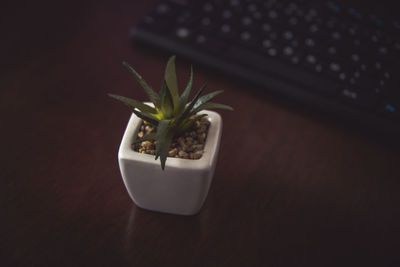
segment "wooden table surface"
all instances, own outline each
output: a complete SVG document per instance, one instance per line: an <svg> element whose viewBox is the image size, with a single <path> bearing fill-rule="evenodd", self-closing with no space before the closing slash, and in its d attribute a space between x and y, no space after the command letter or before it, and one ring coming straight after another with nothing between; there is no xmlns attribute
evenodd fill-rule
<svg viewBox="0 0 400 267"><path fill-rule="evenodd" d="M258 93L249 86L195 65L195 87L207 82L209 90L224 89L226 91L215 100L234 106L235 112L222 111L224 128L217 167L208 197L200 213L195 216L177 216L146 211L135 206L127 194L120 175L117 160L118 147L130 113L127 108L105 96L108 91L146 101L144 93L120 62L126 60L153 85L159 87L168 55L130 42L129 29L155 6L157 1L71 1L17 2L1 7L0 117L1 121L0 196L0 266L400 266L400 150L381 143L335 120L327 119L315 112L302 110L276 97ZM186 81L190 62L177 58L177 66L182 85Z"/></svg>

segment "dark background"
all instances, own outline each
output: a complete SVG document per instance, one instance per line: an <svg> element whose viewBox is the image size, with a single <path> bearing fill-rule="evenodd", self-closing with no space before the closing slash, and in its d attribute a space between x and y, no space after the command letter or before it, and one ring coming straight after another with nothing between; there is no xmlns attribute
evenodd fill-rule
<svg viewBox="0 0 400 267"><path fill-rule="evenodd" d="M107 97L106 93L111 92L147 101L143 92L121 63L125 59L155 87L161 85L164 66L169 55L132 43L129 37L130 28L156 5L156 1L21 1L2 4L0 15L0 123L1 151L0 170L0 266L400 266L400 230L400 151L334 119L327 119L316 112L300 109L283 100L259 93L249 86L195 65L195 88L207 81L209 90L222 89L226 91L215 100L232 105L235 112L221 111L224 127L219 159L211 189L202 211L196 216L177 216L146 211L136 207L130 199L120 177L117 160L118 147L130 113L124 106ZM182 85L187 80L190 62L177 58L177 66Z"/></svg>

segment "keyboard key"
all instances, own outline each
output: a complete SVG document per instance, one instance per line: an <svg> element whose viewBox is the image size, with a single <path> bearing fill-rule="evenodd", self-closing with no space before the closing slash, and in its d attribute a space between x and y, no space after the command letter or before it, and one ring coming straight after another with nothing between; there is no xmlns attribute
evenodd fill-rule
<svg viewBox="0 0 400 267"><path fill-rule="evenodd" d="M340 33L335 31L335 32L332 33L332 39L335 40L340 40L342 37Z"/></svg>
<svg viewBox="0 0 400 267"><path fill-rule="evenodd" d="M252 38L252 37L251 33L250 33L246 31L242 32L240 35L240 39L247 42L248 41Z"/></svg>
<svg viewBox="0 0 400 267"><path fill-rule="evenodd" d="M169 11L170 13L170 7L166 4L163 3L163 4L158 5L156 9L156 10L158 14L162 14L163 15L168 13Z"/></svg>
<svg viewBox="0 0 400 267"><path fill-rule="evenodd" d="M274 56L278 55L278 50L275 48L269 48L267 52L269 56Z"/></svg>
<svg viewBox="0 0 400 267"><path fill-rule="evenodd" d="M289 20L289 24L292 26L296 26L298 23L298 19L295 17L291 17Z"/></svg>
<svg viewBox="0 0 400 267"><path fill-rule="evenodd" d="M361 61L360 60L360 56L357 54L352 54L351 57L352 61L357 62Z"/></svg>
<svg viewBox="0 0 400 267"><path fill-rule="evenodd" d="M398 103L394 103L391 101L383 101L378 110L379 114L380 114L383 116L393 120L397 122L398 123L400 123L400 106Z"/></svg>
<svg viewBox="0 0 400 267"><path fill-rule="evenodd" d="M209 17L205 17L201 19L201 25L206 26L212 25L211 24L211 19Z"/></svg>
<svg viewBox="0 0 400 267"><path fill-rule="evenodd" d="M268 16L270 19L274 19L273 20L278 18L278 13L274 10L270 10L268 13Z"/></svg>
<svg viewBox="0 0 400 267"><path fill-rule="evenodd" d="M287 40L292 40L294 37L293 33L290 31L285 31L283 34L283 38Z"/></svg>
<svg viewBox="0 0 400 267"><path fill-rule="evenodd" d="M315 42L314 40L310 38L306 38L305 40L305 44L307 47L311 47L310 48L315 46Z"/></svg>
<svg viewBox="0 0 400 267"><path fill-rule="evenodd" d="M334 54L335 56L337 52L337 48L333 46L329 46L331 47L328 47L328 53L333 56Z"/></svg>
<svg viewBox="0 0 400 267"><path fill-rule="evenodd" d="M285 56L292 56L294 53L294 49L292 47L288 46L286 46L285 48L284 46L283 53Z"/></svg>
<svg viewBox="0 0 400 267"><path fill-rule="evenodd" d="M226 9L226 11L225 9L222 13L222 18L224 19L228 19L232 18L233 14L231 10Z"/></svg>
<svg viewBox="0 0 400 267"><path fill-rule="evenodd" d="M317 33L319 30L319 26L316 24L312 24L309 28L310 33Z"/></svg>
<svg viewBox="0 0 400 267"><path fill-rule="evenodd" d="M292 56L290 60L291 62L291 63L295 65L299 64L300 60L300 57L298 56L293 56L293 58Z"/></svg>
<svg viewBox="0 0 400 267"><path fill-rule="evenodd" d="M262 30L265 32L270 32L272 29L271 25L268 23L264 23L262 26Z"/></svg>
<svg viewBox="0 0 400 267"><path fill-rule="evenodd" d="M245 16L242 20L242 25L245 26L249 26L253 24L253 21L251 17L246 16L246 18Z"/></svg>
<svg viewBox="0 0 400 267"><path fill-rule="evenodd" d="M208 2L203 5L203 9L206 13L210 13L214 11L214 6L210 3Z"/></svg>
<svg viewBox="0 0 400 267"><path fill-rule="evenodd" d="M181 27L176 30L176 35L180 38L184 39L189 37L190 33L190 30L188 28L184 27Z"/></svg>
<svg viewBox="0 0 400 267"><path fill-rule="evenodd" d="M264 39L262 42L262 46L266 49L267 49L273 46L273 41L269 39Z"/></svg>
<svg viewBox="0 0 400 267"><path fill-rule="evenodd" d="M247 7L248 11L252 12L253 13L257 11L258 9L257 5L252 3L251 5L250 3Z"/></svg>
<svg viewBox="0 0 400 267"><path fill-rule="evenodd" d="M316 57L313 55L307 55L306 58L307 63L311 64L315 64L317 61Z"/></svg>
<svg viewBox="0 0 400 267"><path fill-rule="evenodd" d="M221 32L224 33L228 33L232 32L232 29L230 25L228 24L223 24L221 27Z"/></svg>
<svg viewBox="0 0 400 267"><path fill-rule="evenodd" d="M336 63L337 62L334 62L330 63L329 67L331 71L335 72L339 72L341 69L340 64Z"/></svg>

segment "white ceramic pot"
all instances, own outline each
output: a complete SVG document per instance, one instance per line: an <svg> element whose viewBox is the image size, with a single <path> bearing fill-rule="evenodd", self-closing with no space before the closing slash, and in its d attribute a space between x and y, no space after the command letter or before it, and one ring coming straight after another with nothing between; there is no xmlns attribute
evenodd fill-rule
<svg viewBox="0 0 400 267"><path fill-rule="evenodd" d="M198 114L206 114L210 124L203 155L200 159L195 160L174 158L168 157L166 162L165 171L161 169L160 161L155 159L154 155L143 154L136 152L132 149L132 145L138 133L142 120L132 113L120 145L118 156L121 174L128 193L136 205L142 208L150 210L182 215L192 215L198 213L204 202L208 193L215 169L222 130L222 120L219 114L212 111L204 110Z"/></svg>

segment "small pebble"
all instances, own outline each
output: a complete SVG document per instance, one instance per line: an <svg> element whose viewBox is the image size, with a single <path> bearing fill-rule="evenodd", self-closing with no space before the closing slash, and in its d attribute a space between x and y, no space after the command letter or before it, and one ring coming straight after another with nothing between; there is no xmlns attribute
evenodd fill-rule
<svg viewBox="0 0 400 267"><path fill-rule="evenodd" d="M155 129L149 125L147 125L146 127L145 125L145 130L146 134L152 133L151 132Z"/></svg>
<svg viewBox="0 0 400 267"><path fill-rule="evenodd" d="M185 139L181 137L180 136L177 140L177 141L180 147L181 145L181 147L185 146Z"/></svg>
<svg viewBox="0 0 400 267"><path fill-rule="evenodd" d="M204 145L194 145L192 146L194 151L197 152L198 151L202 151L204 147Z"/></svg>
<svg viewBox="0 0 400 267"><path fill-rule="evenodd" d="M202 151L196 151L198 152L190 153L190 158L193 159L200 159L203 153Z"/></svg>
<svg viewBox="0 0 400 267"><path fill-rule="evenodd" d="M183 151L179 151L178 155L180 156L178 157L184 158L188 158L189 156L189 155L187 152Z"/></svg>
<svg viewBox="0 0 400 267"><path fill-rule="evenodd" d="M180 147L181 152L182 151L189 152L189 146L185 144L184 145Z"/></svg>
<svg viewBox="0 0 400 267"><path fill-rule="evenodd" d="M186 145L191 146L193 143L193 138L189 137L187 137L185 138L186 144Z"/></svg>
<svg viewBox="0 0 400 267"><path fill-rule="evenodd" d="M168 154L169 157L175 157L178 153L178 149L176 148L172 149L171 149Z"/></svg>
<svg viewBox="0 0 400 267"><path fill-rule="evenodd" d="M201 133L199 137L198 140L199 138L199 143L202 144L206 143L205 142L206 137L206 133L202 133L202 135Z"/></svg>
<svg viewBox="0 0 400 267"><path fill-rule="evenodd" d="M192 139L197 139L197 135L198 136L196 132L195 131L191 131L189 135L190 135L190 137L194 138Z"/></svg>
<svg viewBox="0 0 400 267"><path fill-rule="evenodd" d="M149 141L143 141L141 144L142 147L145 148L150 148L152 145L153 144Z"/></svg>

